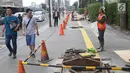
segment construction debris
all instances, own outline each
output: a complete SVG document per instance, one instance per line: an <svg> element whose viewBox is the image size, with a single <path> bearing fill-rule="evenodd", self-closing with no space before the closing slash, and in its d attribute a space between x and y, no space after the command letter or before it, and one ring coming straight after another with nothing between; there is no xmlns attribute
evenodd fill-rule
<svg viewBox="0 0 130 73"><path fill-rule="evenodd" d="M90 52L90 54L88 51L80 49L76 49L72 48L71 49L67 49L63 58L63 65L67 65L80 66L100 66L101 62L100 63L100 59L95 59L94 56L95 56L94 53ZM83 71L87 69L85 69L72 69L78 71ZM84 53L85 56L83 56Z"/></svg>

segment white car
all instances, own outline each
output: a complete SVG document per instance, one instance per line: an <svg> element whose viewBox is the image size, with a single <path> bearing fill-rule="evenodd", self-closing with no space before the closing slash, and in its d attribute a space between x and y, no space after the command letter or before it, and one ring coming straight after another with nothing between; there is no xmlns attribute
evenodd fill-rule
<svg viewBox="0 0 130 73"><path fill-rule="evenodd" d="M36 17L37 19L37 21L44 21L45 20L45 16L43 11L36 11L35 13L34 11L33 17Z"/></svg>
<svg viewBox="0 0 130 73"><path fill-rule="evenodd" d="M25 13L26 12L18 12L13 15L17 17L18 17L19 13L22 17Z"/></svg>

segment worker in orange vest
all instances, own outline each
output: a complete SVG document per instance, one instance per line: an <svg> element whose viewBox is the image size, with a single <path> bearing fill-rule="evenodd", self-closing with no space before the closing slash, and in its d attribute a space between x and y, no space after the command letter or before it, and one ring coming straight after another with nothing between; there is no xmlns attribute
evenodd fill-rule
<svg viewBox="0 0 130 73"><path fill-rule="evenodd" d="M104 50L104 34L106 27L106 21L107 19L105 14L105 10L102 6L99 10L98 20L96 21L98 21L97 25L99 34L98 38L100 43L100 47L98 48L98 52L100 52Z"/></svg>

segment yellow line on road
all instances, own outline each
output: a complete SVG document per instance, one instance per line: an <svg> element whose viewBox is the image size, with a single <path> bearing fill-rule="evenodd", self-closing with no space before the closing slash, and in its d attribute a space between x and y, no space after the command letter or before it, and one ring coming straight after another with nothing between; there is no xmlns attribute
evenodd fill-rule
<svg viewBox="0 0 130 73"><path fill-rule="evenodd" d="M94 48L95 50L95 48L92 43L86 32L84 28L80 28L80 30L83 36L87 49ZM79 20L78 22L77 22L79 26L83 26ZM96 53L96 57L94 58L100 58L98 54L99 53Z"/></svg>

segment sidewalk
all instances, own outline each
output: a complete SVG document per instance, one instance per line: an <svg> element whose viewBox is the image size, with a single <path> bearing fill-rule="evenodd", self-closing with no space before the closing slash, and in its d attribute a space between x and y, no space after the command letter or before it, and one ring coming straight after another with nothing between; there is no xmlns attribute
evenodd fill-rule
<svg viewBox="0 0 130 73"><path fill-rule="evenodd" d="M102 59L106 58L110 58L112 59L110 63L111 63L111 65L122 67L125 67L125 64L127 64L124 60L117 55L114 51L121 50L130 50L129 48L130 46L129 44L130 42L126 37L128 37L128 35L124 35L122 36L122 33L118 32L117 30L112 28L113 27L107 26L107 28L105 34L105 50L104 52L100 52L99 54ZM85 21L81 21L81 22L83 25L88 35L92 42L95 47L95 48L99 47L99 44L98 39L92 31L91 26L91 24L89 22ZM115 71L115 73L127 73L129 72L119 71ZM124 36L125 36L126 36L125 38Z"/></svg>

